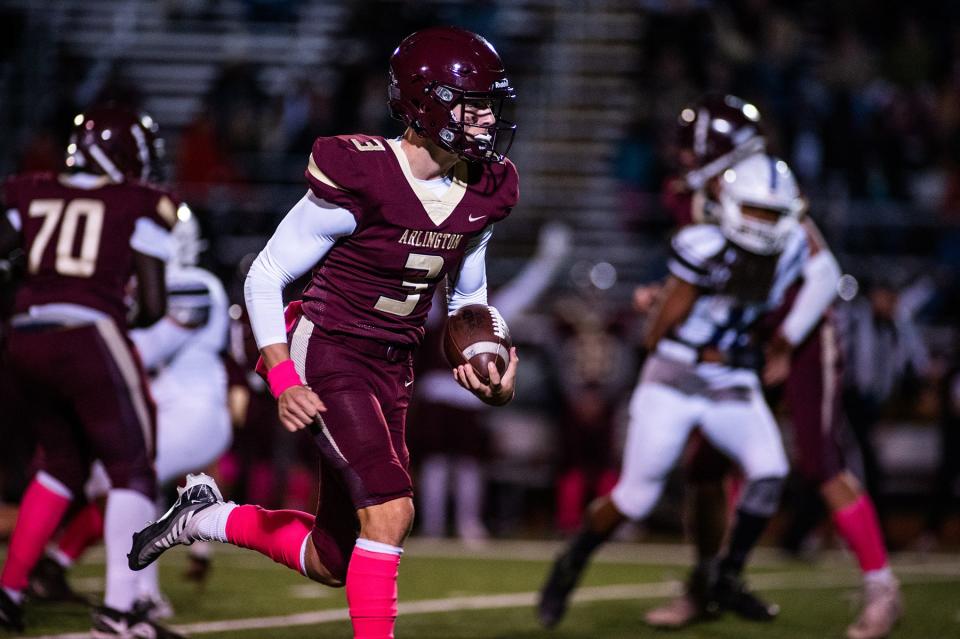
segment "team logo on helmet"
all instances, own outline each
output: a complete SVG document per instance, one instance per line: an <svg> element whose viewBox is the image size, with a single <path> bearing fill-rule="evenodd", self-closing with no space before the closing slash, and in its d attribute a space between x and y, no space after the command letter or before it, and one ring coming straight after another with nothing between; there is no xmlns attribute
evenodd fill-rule
<svg viewBox="0 0 960 639"><path fill-rule="evenodd" d="M110 103L94 107L75 116L64 163L68 169L105 175L115 182L121 182L128 178L162 182L161 170L164 153L163 141L158 134L158 126L150 116L119 105Z"/></svg>

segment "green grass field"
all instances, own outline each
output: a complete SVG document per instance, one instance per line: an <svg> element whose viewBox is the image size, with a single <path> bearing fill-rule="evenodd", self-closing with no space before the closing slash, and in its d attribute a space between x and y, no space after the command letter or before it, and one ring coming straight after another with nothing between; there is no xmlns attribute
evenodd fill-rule
<svg viewBox="0 0 960 639"><path fill-rule="evenodd" d="M539 628L533 612L535 598L558 544L535 542L496 542L472 551L456 544L412 540L401 565L401 614L397 627L398 638L479 639L604 639L645 637L758 639L842 637L858 606L859 578L851 560L839 553L826 554L814 565L785 561L768 552L759 551L750 578L756 589L781 605L783 612L773 624L752 624L730 617L677 632L656 631L643 626L642 613L679 589L690 551L672 545L612 544L602 552L591 567L564 622L552 632ZM179 578L185 564L183 548L168 553L161 570L164 588L178 612L173 624L193 637L223 638L351 638L343 591L323 588L253 553L218 546L211 578L203 591ZM960 556L943 554L924 557L899 556L894 565L904 585L907 615L892 637L919 639L960 638ZM27 609L28 637L83 637L89 628L88 611L78 604L33 604ZM102 553L94 553L71 575L75 587L98 597L103 585Z"/></svg>

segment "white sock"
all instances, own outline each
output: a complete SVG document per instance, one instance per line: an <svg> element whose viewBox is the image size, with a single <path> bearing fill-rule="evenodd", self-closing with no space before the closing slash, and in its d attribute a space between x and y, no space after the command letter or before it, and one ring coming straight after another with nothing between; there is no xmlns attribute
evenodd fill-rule
<svg viewBox="0 0 960 639"><path fill-rule="evenodd" d="M145 599L154 600L158 599L160 595L159 584L159 561L155 561L145 568L137 572L137 599Z"/></svg>
<svg viewBox="0 0 960 639"><path fill-rule="evenodd" d="M193 523L198 534L200 541L215 541L228 544L226 533L226 525L230 514L237 504L233 502L226 502L213 505L198 512L194 517Z"/></svg>
<svg viewBox="0 0 960 639"><path fill-rule="evenodd" d="M189 547L189 555L193 558L201 560L209 560L213 553L213 546L211 543L204 541L197 541Z"/></svg>
<svg viewBox="0 0 960 639"><path fill-rule="evenodd" d="M133 534L145 526L156 514L155 505L140 492L127 489L111 489L108 494L104 522L104 537L107 561L104 606L125 612L131 609L137 594L138 574L128 568L127 553L130 549Z"/></svg>
<svg viewBox="0 0 960 639"><path fill-rule="evenodd" d="M401 556L404 552L402 547L393 546L385 543L371 540L364 538L358 538L355 543L356 547L369 552Z"/></svg>
<svg viewBox="0 0 960 639"><path fill-rule="evenodd" d="M865 572L863 576L865 583L869 584L874 583L882 583L886 584L895 581L895 578L889 565L882 568Z"/></svg>
<svg viewBox="0 0 960 639"><path fill-rule="evenodd" d="M19 605L23 603L24 597L25 597L23 592L19 590L16 590L5 587L3 587L3 591L9 596L9 598Z"/></svg>
<svg viewBox="0 0 960 639"><path fill-rule="evenodd" d="M68 569L72 567L74 560L61 551L58 547L47 547L46 556L53 560L63 568Z"/></svg>

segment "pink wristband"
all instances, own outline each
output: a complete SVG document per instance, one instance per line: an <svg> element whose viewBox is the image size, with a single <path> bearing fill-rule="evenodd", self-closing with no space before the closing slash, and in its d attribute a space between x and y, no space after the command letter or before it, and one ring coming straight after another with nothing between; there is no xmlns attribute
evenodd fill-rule
<svg viewBox="0 0 960 639"><path fill-rule="evenodd" d="M292 386L304 385L295 368L294 363L290 358L276 365L269 370L267 374L267 379L271 392L275 398L279 398L282 393Z"/></svg>

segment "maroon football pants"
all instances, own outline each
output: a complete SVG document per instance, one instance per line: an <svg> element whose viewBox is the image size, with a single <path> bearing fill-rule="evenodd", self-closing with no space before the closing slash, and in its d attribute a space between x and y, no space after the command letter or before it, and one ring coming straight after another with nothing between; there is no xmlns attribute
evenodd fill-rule
<svg viewBox="0 0 960 639"><path fill-rule="evenodd" d="M326 410L314 426L314 438L321 452L320 499L312 538L323 565L335 575L343 577L359 531L356 510L414 495L409 471L409 456L405 442L405 421L413 384L411 351L396 351L371 340L327 333L302 316L291 335L291 356L309 386L325 404Z"/></svg>
<svg viewBox="0 0 960 639"><path fill-rule="evenodd" d="M76 495L81 495L94 459L102 462L114 487L136 490L153 500L156 492L156 478L153 462L155 430L155 409L148 393L146 378L130 343L112 320L102 320L95 323L72 327L53 325L32 325L17 327L11 333L8 344L10 369L17 380L21 407L19 418L24 426L34 429L41 449L40 468L59 480Z"/></svg>

